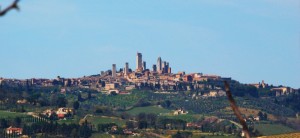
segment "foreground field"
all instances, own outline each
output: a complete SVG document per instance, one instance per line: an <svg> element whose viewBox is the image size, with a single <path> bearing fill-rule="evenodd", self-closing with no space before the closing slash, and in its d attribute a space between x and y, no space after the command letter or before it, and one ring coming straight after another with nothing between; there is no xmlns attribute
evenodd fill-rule
<svg viewBox="0 0 300 138"><path fill-rule="evenodd" d="M286 126L285 126L278 124L256 124L255 127L262 135L266 136L273 135L282 134L295 132L295 130Z"/></svg>
<svg viewBox="0 0 300 138"><path fill-rule="evenodd" d="M278 135L266 136L258 137L261 138L299 138L300 137L300 133L290 133L288 134L282 134Z"/></svg>

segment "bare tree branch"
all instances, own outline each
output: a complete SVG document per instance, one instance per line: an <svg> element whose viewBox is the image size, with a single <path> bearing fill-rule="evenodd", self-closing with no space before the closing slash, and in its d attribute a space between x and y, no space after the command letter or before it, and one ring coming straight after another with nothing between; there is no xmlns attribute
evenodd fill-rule
<svg viewBox="0 0 300 138"><path fill-rule="evenodd" d="M227 81L224 81L225 86L225 90L229 101L234 113L239 120L243 128L243 132L245 133L246 138L250 138L250 134L246 123L239 110L237 104L236 106L235 100L234 100L230 91L229 85Z"/></svg>
<svg viewBox="0 0 300 138"><path fill-rule="evenodd" d="M0 11L0 16L4 16L7 12L13 9L19 10L19 9L18 5L17 5L20 0L15 0L11 5L4 9L5 10Z"/></svg>

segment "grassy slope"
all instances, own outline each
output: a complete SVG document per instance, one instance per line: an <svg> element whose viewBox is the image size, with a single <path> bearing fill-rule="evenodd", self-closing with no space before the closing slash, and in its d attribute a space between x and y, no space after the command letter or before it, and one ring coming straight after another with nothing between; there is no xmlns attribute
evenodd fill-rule
<svg viewBox="0 0 300 138"><path fill-rule="evenodd" d="M253 116L257 116L259 111L260 111L260 110L248 108L245 108L239 107L240 112L245 115L247 116L251 115ZM221 111L228 113L233 114L232 108L231 107L227 107ZM272 115L274 114L268 114L267 112L268 118L268 119L273 121L277 120L276 116Z"/></svg>
<svg viewBox="0 0 300 138"><path fill-rule="evenodd" d="M146 107L136 107L130 110L126 111L128 113L132 115L136 115L143 112L144 113L148 113L146 114L152 113L156 114L165 113L172 113L172 111L167 109L162 108L153 106L148 106Z"/></svg>
<svg viewBox="0 0 300 138"><path fill-rule="evenodd" d="M189 113L185 115L173 115L173 111L167 109L154 106L149 106L145 107L136 107L126 112L132 115L136 115L143 112L148 114L149 113L159 114L158 115L161 113L165 114L161 116L163 116L167 118L178 119L184 120L188 122L196 121L197 120L201 118L202 116L198 114L193 114Z"/></svg>
<svg viewBox="0 0 300 138"><path fill-rule="evenodd" d="M80 117L79 117L75 115L73 118L73 119L62 120L58 120L58 123L63 124L63 123L68 124L78 124L80 120Z"/></svg>
<svg viewBox="0 0 300 138"><path fill-rule="evenodd" d="M199 120L202 116L198 114L187 114L185 115L171 115L165 116L166 118L175 119L179 119L189 122L193 122Z"/></svg>
<svg viewBox="0 0 300 138"><path fill-rule="evenodd" d="M99 124L114 123L118 125L118 126L122 126L125 125L126 121L119 118L112 117L98 116L94 116L92 117L87 117L88 122L90 122L97 127L98 123Z"/></svg>
<svg viewBox="0 0 300 138"><path fill-rule="evenodd" d="M300 133L290 133L288 134L281 134L279 135L265 136L259 138L299 138L300 137Z"/></svg>
<svg viewBox="0 0 300 138"><path fill-rule="evenodd" d="M295 130L291 128L278 124L256 124L255 127L262 135L266 135L266 136L270 135L274 135L288 133L295 132Z"/></svg>
<svg viewBox="0 0 300 138"><path fill-rule="evenodd" d="M108 134L97 133L93 133L91 137L92 138L112 138L112 135Z"/></svg>
<svg viewBox="0 0 300 138"><path fill-rule="evenodd" d="M23 113L11 112L4 111L0 111L0 118L9 118L22 117L29 116Z"/></svg>

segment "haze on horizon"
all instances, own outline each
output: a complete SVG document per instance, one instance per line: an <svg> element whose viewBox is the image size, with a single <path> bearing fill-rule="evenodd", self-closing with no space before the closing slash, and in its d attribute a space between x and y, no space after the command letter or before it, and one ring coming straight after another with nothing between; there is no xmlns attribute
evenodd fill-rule
<svg viewBox="0 0 300 138"><path fill-rule="evenodd" d="M80 77L86 75L99 74L100 71L110 69L113 63L117 64L117 68L123 68L125 62L129 62L130 68L135 69L135 56L137 51L142 53L148 68L156 63L157 57L161 56L163 60L169 61L172 68L172 72L185 71L189 73L194 72L201 72L205 74L215 74L226 77L230 77L243 83L254 83L264 80L269 84L289 86L300 89L300 0L264 0L242 1L193 0L187 1L174 0L162 1L141 1L127 0L105 1L91 0L89 2L77 1L55 0L47 1L33 0L20 2L21 12L11 11L5 16L0 18L0 56L1 60L0 77L9 78L54 78L59 75L63 77ZM0 2L2 8L12 0L4 0Z"/></svg>

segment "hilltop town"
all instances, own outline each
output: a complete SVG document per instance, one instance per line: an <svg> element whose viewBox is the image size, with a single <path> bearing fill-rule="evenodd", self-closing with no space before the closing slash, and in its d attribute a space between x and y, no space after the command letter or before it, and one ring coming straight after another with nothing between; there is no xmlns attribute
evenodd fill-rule
<svg viewBox="0 0 300 138"><path fill-rule="evenodd" d="M229 82L231 90L253 136L261 136L300 131L299 111L300 89L296 89L286 86L274 86L263 81L258 83L244 84L229 77L199 73L189 73L183 72L173 73L170 63L159 57L151 69L147 68L146 63L143 59L141 53L136 54L136 69L130 68L129 63L125 63L123 67L118 69L116 64L112 64L112 68L99 74L77 78L64 78L59 76L55 79L43 79L33 78L24 80L4 78L0 78L0 129L0 137L97 137L127 136L140 137L200 137L221 136L235 137L244 135L241 126L231 110L224 89L224 81ZM279 128L276 132L263 128L274 127Z"/></svg>
<svg viewBox="0 0 300 138"><path fill-rule="evenodd" d="M16 79L12 79L0 78L0 84L6 83L4 84L14 85L44 87L58 86L62 86L60 91L63 93L71 90L67 88L74 87L83 88L95 90L99 92L109 93L113 91L117 93L124 92L134 89L145 89L160 92L185 91L199 91L201 95L199 96L225 96L225 92L222 88L224 81L235 82L235 80L233 80L229 77L223 77L216 75L212 75L200 73L187 73L183 71L176 73L172 73L172 69L168 61L163 61L161 57L158 57L157 64L153 64L151 69L147 69L146 62L142 60L142 53L137 53L136 58L136 68L134 69L130 68L128 62L125 63L123 68L117 69L116 64L112 64L112 68L106 71L101 71L101 73L96 75L86 76L79 78L64 78L59 76L55 79L42 79L34 78L22 80ZM252 86L258 89L264 89L263 92L269 92L268 95L274 95L278 96L291 94L300 90L296 89L286 86L277 86L269 85L263 81L258 83L246 84L244 85Z"/></svg>

